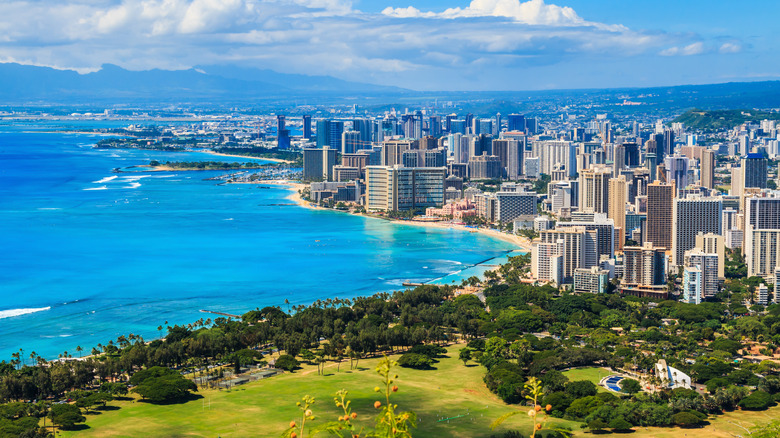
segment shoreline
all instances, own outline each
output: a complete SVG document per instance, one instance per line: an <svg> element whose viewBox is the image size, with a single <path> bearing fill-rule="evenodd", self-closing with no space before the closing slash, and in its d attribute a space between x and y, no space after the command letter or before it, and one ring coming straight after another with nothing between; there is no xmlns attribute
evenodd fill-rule
<svg viewBox="0 0 780 438"><path fill-rule="evenodd" d="M256 183L278 185L287 187L291 192L285 199L292 201L302 207L317 210L328 210L368 218L385 220L397 225L410 225L414 226L444 229L452 229L467 232L474 232L510 243L516 245L519 249L530 252L531 250L531 243L528 239L517 235L504 233L493 229L475 228L470 228L466 226L443 221L436 222L408 221L384 218L372 215L356 213L320 207L302 199L299 191L306 187L306 184L288 180L269 180L267 181L259 181Z"/></svg>

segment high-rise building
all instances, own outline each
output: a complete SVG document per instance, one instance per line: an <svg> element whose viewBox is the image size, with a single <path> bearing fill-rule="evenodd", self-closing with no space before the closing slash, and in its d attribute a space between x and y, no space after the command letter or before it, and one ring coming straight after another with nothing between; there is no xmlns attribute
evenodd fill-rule
<svg viewBox="0 0 780 438"><path fill-rule="evenodd" d="M493 139L492 144L493 155L498 156L505 170L505 177L511 180L516 180L522 175L523 167L523 160L524 148L523 143L516 140L508 139Z"/></svg>
<svg viewBox="0 0 780 438"><path fill-rule="evenodd" d="M621 174L621 170L625 167L626 155L626 151L624 145L615 145L613 152L613 177L617 177Z"/></svg>
<svg viewBox="0 0 780 438"><path fill-rule="evenodd" d="M674 184L666 184L656 181L648 185L647 190L647 213L645 242L650 242L656 247L664 248L671 251L672 245L672 235L671 230L673 210L674 188Z"/></svg>
<svg viewBox="0 0 780 438"><path fill-rule="evenodd" d="M531 156L540 158L540 172L544 174L550 175L552 170L556 167L562 165L567 172L569 176L573 178L577 172L577 145L568 141L547 140L543 141L533 141L532 147Z"/></svg>
<svg viewBox="0 0 780 438"><path fill-rule="evenodd" d="M484 154L472 157L468 162L469 176L472 179L498 179L502 177L503 172L503 168L501 164L501 160L497 156Z"/></svg>
<svg viewBox="0 0 780 438"><path fill-rule="evenodd" d="M592 267L589 269L579 268L575 270L573 290L576 293L606 293L609 282L609 271L601 269L598 267Z"/></svg>
<svg viewBox="0 0 780 438"><path fill-rule="evenodd" d="M767 188L767 172L768 160L764 155L756 153L751 153L742 159L742 165L744 181L743 188Z"/></svg>
<svg viewBox="0 0 780 438"><path fill-rule="evenodd" d="M514 131L525 132L526 128L525 119L524 115L516 114L509 114L507 121L507 131Z"/></svg>
<svg viewBox="0 0 780 438"><path fill-rule="evenodd" d="M417 149L417 141L415 140L403 139L405 140L391 140L383 142L381 149L381 165L386 166L394 166L403 164L403 152L413 149Z"/></svg>
<svg viewBox="0 0 780 438"><path fill-rule="evenodd" d="M718 257L717 274L717 278L720 280L725 280L725 241L724 236L713 233L707 233L705 234L697 234L694 249L706 254L714 254Z"/></svg>
<svg viewBox="0 0 780 438"><path fill-rule="evenodd" d="M653 243L647 242L643 246L623 247L623 277L620 287L621 293L642 296L647 296L657 298L665 298L668 294L666 283L666 274L667 270L665 248L654 247Z"/></svg>
<svg viewBox="0 0 780 438"><path fill-rule="evenodd" d="M588 230L583 226L579 227L569 227L560 229L541 231L540 236L535 242L548 243L558 243L560 248L559 255L563 255L562 283L571 284L573 280L574 273L577 268L590 268L598 265L596 248L597 244L597 230Z"/></svg>
<svg viewBox="0 0 780 438"><path fill-rule="evenodd" d="M564 229L574 227L583 227L589 231L596 231L596 256L598 260L605 258L612 258L616 247L615 240L615 229L613 219L608 219L606 214L600 213L595 213L591 214L586 214L575 216L573 213L571 222L558 222L555 229Z"/></svg>
<svg viewBox="0 0 780 438"><path fill-rule="evenodd" d="M626 222L627 186L625 176L622 175L617 178L611 178L609 181L609 188L608 217L613 220L616 231L618 232L616 246L618 250L622 249L624 245L626 231Z"/></svg>
<svg viewBox="0 0 780 438"><path fill-rule="evenodd" d="M317 147L320 148L327 146L338 151L342 149L341 141L342 139L342 134L344 130L344 124L342 121L322 120L317 120L316 127L317 125Z"/></svg>
<svg viewBox="0 0 780 438"><path fill-rule="evenodd" d="M285 116L281 115L277 115L277 148L283 150L290 149L290 139L289 130L285 129Z"/></svg>
<svg viewBox="0 0 780 438"><path fill-rule="evenodd" d="M361 133L357 131L344 131L342 134L342 145L341 154L354 154L357 150L362 149L360 137Z"/></svg>
<svg viewBox="0 0 780 438"><path fill-rule="evenodd" d="M303 179L306 181L333 181L333 168L336 164L337 154L337 150L327 147L321 148L303 148Z"/></svg>
<svg viewBox="0 0 780 438"><path fill-rule="evenodd" d="M718 293L719 287L718 269L719 261L718 254L705 252L696 247L694 250L687 251L685 255L683 287L684 295L684 300L689 303L699 304L704 298L712 298ZM686 285L685 274L688 270L692 270L690 278L692 285Z"/></svg>
<svg viewBox="0 0 780 438"><path fill-rule="evenodd" d="M302 135L304 139L308 140L312 138L311 119L311 115L303 115L302 119L303 129L303 135Z"/></svg>
<svg viewBox="0 0 780 438"><path fill-rule="evenodd" d="M709 189L714 189L714 180L715 158L716 156L714 151L706 149L702 153L702 157L700 161L700 185Z"/></svg>
<svg viewBox="0 0 780 438"><path fill-rule="evenodd" d="M535 240L532 246L531 271L533 278L540 282L551 282L557 285L563 284L563 252L564 240L560 239L554 242L543 242Z"/></svg>
<svg viewBox="0 0 780 438"><path fill-rule="evenodd" d="M579 207L581 211L599 213L608 213L609 199L609 180L612 176L612 169L605 166L595 166L582 172L581 171L579 179L580 191Z"/></svg>
<svg viewBox="0 0 780 438"><path fill-rule="evenodd" d="M684 199L675 199L673 206L672 235L672 266L683 266L685 251L693 249L696 245L696 236L700 233L708 233L719 234L721 230L722 202L720 198L691 197Z"/></svg>
<svg viewBox="0 0 780 438"><path fill-rule="evenodd" d="M666 168L666 180L669 182L674 182L678 191L688 186L689 182L688 180L689 160L686 156L675 155L665 157L664 163Z"/></svg>
<svg viewBox="0 0 780 438"><path fill-rule="evenodd" d="M413 168L398 166L366 166L367 209L371 211L398 211L430 207L441 207L444 202L444 181L447 171L446 167L436 168Z"/></svg>

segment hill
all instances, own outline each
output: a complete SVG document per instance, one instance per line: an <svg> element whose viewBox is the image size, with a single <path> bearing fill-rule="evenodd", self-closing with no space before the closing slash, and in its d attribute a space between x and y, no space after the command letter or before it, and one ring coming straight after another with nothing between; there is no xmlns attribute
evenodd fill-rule
<svg viewBox="0 0 780 438"><path fill-rule="evenodd" d="M780 113L756 110L716 110L710 111L698 109L691 109L673 120L673 122L683 122L685 126L695 130L710 131L729 129L747 122L758 122L765 119L774 120L780 120Z"/></svg>

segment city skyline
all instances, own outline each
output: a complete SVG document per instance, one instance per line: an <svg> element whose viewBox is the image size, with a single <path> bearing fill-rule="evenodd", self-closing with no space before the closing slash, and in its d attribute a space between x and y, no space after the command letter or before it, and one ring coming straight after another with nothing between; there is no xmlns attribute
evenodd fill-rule
<svg viewBox="0 0 780 438"><path fill-rule="evenodd" d="M501 0L393 2L326 0L304 2L300 0L247 0L87 1L70 0L53 5L35 0L0 4L5 40L0 49L0 61L92 72L109 63L131 70L177 70L213 65L268 69L285 73L332 76L340 79L421 90L520 90L664 86L778 79L778 59L770 55L780 36L769 21L780 6L769 1L754 1L740 8L694 1L680 5L669 1L620 3L613 1L588 2L580 0Z"/></svg>

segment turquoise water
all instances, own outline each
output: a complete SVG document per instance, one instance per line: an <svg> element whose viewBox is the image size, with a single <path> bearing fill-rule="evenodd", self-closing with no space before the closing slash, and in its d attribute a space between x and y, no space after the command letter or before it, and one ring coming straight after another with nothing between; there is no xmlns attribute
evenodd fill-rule
<svg viewBox="0 0 780 438"><path fill-rule="evenodd" d="M404 281L426 282L447 277L447 282L474 274L467 268L513 249L511 244L475 233L402 225L330 211L312 210L289 204L287 188L253 185L223 185L203 180L226 172L173 172L114 174L111 169L160 161L206 160L248 161L205 154L128 150L95 150L91 146L100 136L33 132L37 129L51 129L51 124L0 125L0 334L0 360L21 348L52 359L64 351L76 355L76 345L85 349L132 332L150 339L159 335L156 328L163 323L187 323L214 315L199 313L200 309L237 313L268 305L303 304L330 297L346 298L399 289ZM124 126L128 123L102 124L89 126Z"/></svg>

